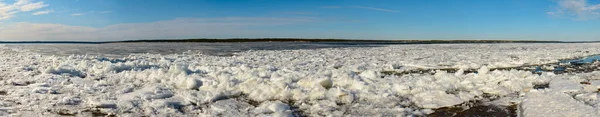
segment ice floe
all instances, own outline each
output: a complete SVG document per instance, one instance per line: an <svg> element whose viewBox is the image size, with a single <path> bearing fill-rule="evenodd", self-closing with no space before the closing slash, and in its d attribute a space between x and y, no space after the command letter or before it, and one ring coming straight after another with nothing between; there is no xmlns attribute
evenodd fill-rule
<svg viewBox="0 0 600 117"><path fill-rule="evenodd" d="M191 52L168 54L133 54L119 58L87 55L53 56L37 53L25 47L14 47L0 46L0 84L0 116L24 116L87 115L92 114L130 116L300 116L420 116L430 114L441 108L449 108L474 101L510 99L510 102L519 105L519 114L523 116L541 116L551 112L558 116L567 115L596 116L599 108L597 96L600 85L600 72L576 74L555 74L551 73L533 74L529 71L511 70L493 70L493 68L552 63L565 59L600 54L600 44L588 43L584 44L452 44L430 45L391 45L380 47L325 48L319 49L287 50L265 50L236 52L234 56L214 56ZM451 68L460 70L453 73L441 70L428 74L389 75L382 72L391 71L398 72L411 70ZM466 69L476 69L478 72L465 72ZM548 85L540 88L539 85Z"/></svg>

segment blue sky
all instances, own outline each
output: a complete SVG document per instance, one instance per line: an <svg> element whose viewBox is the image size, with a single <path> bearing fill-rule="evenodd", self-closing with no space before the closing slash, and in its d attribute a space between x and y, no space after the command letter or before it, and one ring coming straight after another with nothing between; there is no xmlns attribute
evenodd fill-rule
<svg viewBox="0 0 600 117"><path fill-rule="evenodd" d="M424 40L467 39L535 40L552 40L577 41L600 40L600 0L0 0L0 40L9 41L50 40L101 41L143 39L211 38L252 38L269 37L374 39L420 39Z"/></svg>

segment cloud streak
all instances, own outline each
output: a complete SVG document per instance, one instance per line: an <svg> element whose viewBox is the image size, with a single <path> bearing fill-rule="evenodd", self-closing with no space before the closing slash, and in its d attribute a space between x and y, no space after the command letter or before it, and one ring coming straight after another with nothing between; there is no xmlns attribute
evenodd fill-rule
<svg viewBox="0 0 600 117"><path fill-rule="evenodd" d="M50 10L43 10L45 11L40 11L32 13L32 15L43 15L48 14L54 11Z"/></svg>
<svg viewBox="0 0 600 117"><path fill-rule="evenodd" d="M39 40L50 41L110 41L121 40L144 39L159 39L182 38L217 37L223 37L240 36L251 37L257 35L267 35L272 34L272 31L268 31L267 27L291 25L295 25L319 21L319 19L314 17L289 17L285 18L275 17L223 17L221 18L179 18L170 20L142 23L131 23L110 25L103 27L97 27L75 26L59 24L40 24L23 22L4 25L0 28L0 35L2 35L2 39L7 39L10 41L35 41Z"/></svg>
<svg viewBox="0 0 600 117"><path fill-rule="evenodd" d="M387 12L391 12L395 13L400 12L400 11L388 9L374 7L362 6L322 6L321 8L333 9L344 8L349 8L362 9L376 11Z"/></svg>
<svg viewBox="0 0 600 117"><path fill-rule="evenodd" d="M31 2L28 0L19 0L13 3L7 3L3 1L0 1L0 20L6 20L14 17L14 15L20 12L27 12L36 10L49 6L49 5L44 3L43 1L35 2Z"/></svg>
<svg viewBox="0 0 600 117"><path fill-rule="evenodd" d="M365 9L368 10L380 11L385 12L395 12L393 13L399 12L399 11L387 9L379 8L372 7L360 6L348 6L351 8Z"/></svg>
<svg viewBox="0 0 600 117"><path fill-rule="evenodd" d="M319 13L311 12L303 12L300 11L296 12L276 12L282 14L297 15L316 15Z"/></svg>
<svg viewBox="0 0 600 117"><path fill-rule="evenodd" d="M548 15L555 16L564 16L575 17L575 19L580 20L596 19L600 18L600 4L588 4L587 0L559 0L558 3L558 7L554 10L556 11L547 12Z"/></svg>
<svg viewBox="0 0 600 117"><path fill-rule="evenodd" d="M99 13L103 14L112 13L114 11L100 11Z"/></svg>
<svg viewBox="0 0 600 117"><path fill-rule="evenodd" d="M35 2L37 3L32 3L26 4L21 6L20 9L22 11L31 11L39 9L45 7L49 6L48 4L44 4L44 2Z"/></svg>
<svg viewBox="0 0 600 117"><path fill-rule="evenodd" d="M71 16L81 16L86 14L80 13L73 13L75 14L71 14Z"/></svg>

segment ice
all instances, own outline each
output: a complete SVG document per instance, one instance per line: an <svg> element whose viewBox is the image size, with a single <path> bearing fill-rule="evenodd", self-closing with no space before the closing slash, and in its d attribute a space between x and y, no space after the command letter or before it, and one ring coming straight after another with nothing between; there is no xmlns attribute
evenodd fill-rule
<svg viewBox="0 0 600 117"><path fill-rule="evenodd" d="M91 101L87 101L89 102L89 106L95 108L117 108L117 105L113 102L98 102L93 100L89 100Z"/></svg>
<svg viewBox="0 0 600 117"><path fill-rule="evenodd" d="M596 87L596 88L600 89L600 80L594 80L590 82L591 85Z"/></svg>
<svg viewBox="0 0 600 117"><path fill-rule="evenodd" d="M327 78L322 78L324 79L320 79L318 82L320 85L327 89L331 88L333 85L333 83L331 79Z"/></svg>
<svg viewBox="0 0 600 117"><path fill-rule="evenodd" d="M556 79L551 81L549 87L554 90L557 91L569 93L577 92L583 89L582 85L580 85L580 83L576 81L570 80Z"/></svg>
<svg viewBox="0 0 600 117"><path fill-rule="evenodd" d="M255 108L255 107L247 103L246 103L231 99L226 99L228 100L221 100L211 104L211 114L212 115L219 116L217 115L224 116L243 116L250 115L252 110Z"/></svg>
<svg viewBox="0 0 600 117"><path fill-rule="evenodd" d="M273 116L281 117L282 116L286 117L289 116L293 116L290 114L292 114L289 106L279 101L270 101L262 104L253 111L259 114L273 114Z"/></svg>
<svg viewBox="0 0 600 117"><path fill-rule="evenodd" d="M380 74L374 71L368 70L369 71L364 71L358 75L364 78L375 79L373 78L378 78L379 75Z"/></svg>
<svg viewBox="0 0 600 117"><path fill-rule="evenodd" d="M180 88L187 89L196 89L200 87L201 85L202 87L202 82L200 80L193 78L184 78L186 79L182 79L178 85Z"/></svg>
<svg viewBox="0 0 600 117"><path fill-rule="evenodd" d="M484 75L488 73L489 72L489 68L487 66L483 66L478 70L478 74Z"/></svg>
<svg viewBox="0 0 600 117"><path fill-rule="evenodd" d="M453 44L431 45L391 45L375 47L331 48L295 50L259 50L236 52L234 56L212 56L201 53L190 52L163 54L150 53L113 57L78 54L63 56L50 56L38 53L27 46L0 46L0 99L0 116L49 116L67 113L82 116L94 114L125 116L296 116L300 114L304 116L425 116L439 108L459 106L464 103L497 98L510 98L512 102L521 104L524 113L536 113L538 102L567 100L565 96L555 98L543 96L568 95L570 100L578 103L563 103L569 107L598 109L597 89L599 72L557 75L549 73L538 75L527 71L511 70L494 70L494 68L558 62L561 59L600 54L599 44L593 43L583 44ZM401 75L386 75L381 72L400 72L423 69L442 69L461 69L454 73L441 70L428 73L420 73ZM538 91L533 85L550 84L546 91ZM547 110L553 109L552 104ZM475 69L478 73L471 73ZM526 101L520 102L523 97Z"/></svg>
<svg viewBox="0 0 600 117"><path fill-rule="evenodd" d="M425 91L427 92L422 92L415 95L413 99L414 102L419 106L423 108L434 108L447 107L463 103L463 100L453 95L447 93L443 91Z"/></svg>
<svg viewBox="0 0 600 117"><path fill-rule="evenodd" d="M63 100L60 100L58 104L63 105L77 105L81 103L83 101L78 97L74 97L75 96L71 97L65 97L61 99ZM112 106L114 106L113 104Z"/></svg>
<svg viewBox="0 0 600 117"><path fill-rule="evenodd" d="M46 69L44 73L47 73L60 75L65 74L73 76L81 77L85 77L86 75L87 74L83 73L80 71L72 69L60 67L55 67L57 68L50 68Z"/></svg>
<svg viewBox="0 0 600 117"><path fill-rule="evenodd" d="M523 101L520 106L520 116L527 117L563 117L567 116L588 117L594 117L599 115L597 109L587 105L580 101L574 99L569 95L562 92L550 91L533 91L528 93Z"/></svg>
<svg viewBox="0 0 600 117"><path fill-rule="evenodd" d="M596 93L584 93L580 94L576 94L574 98L576 99L584 102L591 105L596 105L598 100L598 94Z"/></svg>

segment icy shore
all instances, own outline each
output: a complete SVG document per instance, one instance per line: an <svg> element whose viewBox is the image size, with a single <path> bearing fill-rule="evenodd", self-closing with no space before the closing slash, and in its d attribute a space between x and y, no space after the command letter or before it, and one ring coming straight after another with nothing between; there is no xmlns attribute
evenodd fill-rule
<svg viewBox="0 0 600 117"><path fill-rule="evenodd" d="M580 74L560 74L544 73L540 75L518 70L490 71L491 68L553 63L559 60L600 54L600 44L589 43L587 44L450 44L428 45L393 45L382 47L356 48L336 48L293 50L268 50L239 52L229 57L207 55L191 52L164 55L152 54L134 54L121 58L110 58L98 56L75 55L69 56L49 56L35 53L24 48L11 48L0 44L0 116L108 115L131 116L153 115L158 116L293 116L297 115L318 116L398 116L425 115L435 112L438 108L458 106L469 101L488 99L493 96L498 104L518 104L521 116L538 116L552 112L567 115L574 113L584 116L598 115L598 91L600 80L600 72ZM450 73L439 71L433 75L425 74L412 74L400 76L384 75L381 71L401 71L433 68L479 69L478 73ZM556 111L562 105L582 109ZM535 85L550 85L544 89L534 89Z"/></svg>

